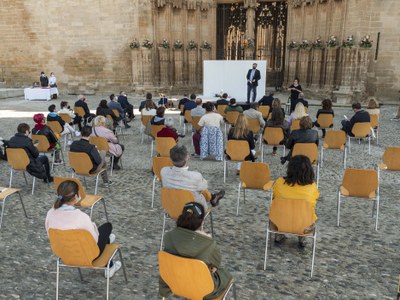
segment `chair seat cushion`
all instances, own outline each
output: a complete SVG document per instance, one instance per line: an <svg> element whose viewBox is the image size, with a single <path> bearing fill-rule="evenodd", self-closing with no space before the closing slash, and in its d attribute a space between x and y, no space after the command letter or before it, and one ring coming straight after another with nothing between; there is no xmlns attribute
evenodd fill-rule
<svg viewBox="0 0 400 300"><path fill-rule="evenodd" d="M88 195L87 193L86 197L81 200L77 205L78 205L85 208L93 206L93 204L94 204L103 198L103 196L99 195Z"/></svg>

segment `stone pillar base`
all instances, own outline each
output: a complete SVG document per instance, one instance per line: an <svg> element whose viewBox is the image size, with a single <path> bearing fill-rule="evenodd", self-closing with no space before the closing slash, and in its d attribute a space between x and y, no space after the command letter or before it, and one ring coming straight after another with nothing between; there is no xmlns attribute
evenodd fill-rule
<svg viewBox="0 0 400 300"><path fill-rule="evenodd" d="M353 92L354 91L341 89L342 90L334 91L332 93L332 100L338 104L351 104L353 101L354 96Z"/></svg>

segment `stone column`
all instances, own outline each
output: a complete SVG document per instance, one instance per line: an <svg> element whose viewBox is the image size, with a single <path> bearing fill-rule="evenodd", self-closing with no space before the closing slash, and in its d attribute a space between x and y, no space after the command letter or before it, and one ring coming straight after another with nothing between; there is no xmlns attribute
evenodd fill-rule
<svg viewBox="0 0 400 300"><path fill-rule="evenodd" d="M141 85L142 82L141 77L142 79L141 73L142 75L142 65L141 54L140 49L133 49L131 50L132 70L132 83L135 88Z"/></svg>
<svg viewBox="0 0 400 300"><path fill-rule="evenodd" d="M369 66L370 56L371 52L369 48L365 49L366 48L360 48L358 49L357 62L357 75L356 79L357 85L354 87L362 94L366 93L367 80L368 64Z"/></svg>
<svg viewBox="0 0 400 300"><path fill-rule="evenodd" d="M197 47L196 49L188 50L187 49L188 69L189 80L188 85L192 87L195 87L197 82L197 70L198 56L198 52Z"/></svg>
<svg viewBox="0 0 400 300"><path fill-rule="evenodd" d="M211 49L201 49L201 62L200 60L201 65L200 68L201 72L199 80L202 85L203 83L204 65L204 63L205 60L210 60L211 58Z"/></svg>
<svg viewBox="0 0 400 300"><path fill-rule="evenodd" d="M298 76L300 80L302 86L307 86L307 88L310 84L308 77L309 73L309 69L310 57L311 52L310 49L300 49L299 52L299 59L298 72Z"/></svg>
<svg viewBox="0 0 400 300"><path fill-rule="evenodd" d="M289 49L288 54L288 62L286 76L286 86L289 87L293 82L294 78L298 76L297 67L297 65L299 53L298 49Z"/></svg>
<svg viewBox="0 0 400 300"><path fill-rule="evenodd" d="M345 104L353 102L353 86L355 70L356 59L357 49L353 48L354 49L348 48L341 48L340 71L340 81L339 90L333 92L336 98L337 103Z"/></svg>
<svg viewBox="0 0 400 300"><path fill-rule="evenodd" d="M252 48L246 48L245 51L245 59L248 60L253 60L254 58L254 50L256 49Z"/></svg>
<svg viewBox="0 0 400 300"><path fill-rule="evenodd" d="M327 90L333 90L335 86L334 83L335 77L335 73L337 66L337 61L338 49L339 48L336 47L332 48L326 48L325 51L325 73L324 88Z"/></svg>
<svg viewBox="0 0 400 300"><path fill-rule="evenodd" d="M183 49L175 49L173 50L174 58L174 83L177 85L183 85L183 55L184 57Z"/></svg>
<svg viewBox="0 0 400 300"><path fill-rule="evenodd" d="M170 66L169 68L170 62L170 49L168 48L158 47L159 53L159 57L160 77L160 85L163 87L168 87L170 82L169 83Z"/></svg>
<svg viewBox="0 0 400 300"><path fill-rule="evenodd" d="M142 83L143 87L153 87L154 85L153 62L153 53L152 49L150 49L142 47L141 49L142 63Z"/></svg>
<svg viewBox="0 0 400 300"><path fill-rule="evenodd" d="M322 69L323 53L323 49L318 48L314 48L312 51L312 69L310 73L311 75L311 79L310 81L311 85L311 89L316 90L320 89L321 85L321 73Z"/></svg>

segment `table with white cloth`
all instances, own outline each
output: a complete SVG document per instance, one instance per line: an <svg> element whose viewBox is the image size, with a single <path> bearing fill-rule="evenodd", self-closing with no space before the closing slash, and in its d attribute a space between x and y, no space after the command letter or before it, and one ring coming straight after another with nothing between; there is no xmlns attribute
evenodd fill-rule
<svg viewBox="0 0 400 300"><path fill-rule="evenodd" d="M40 88L25 88L24 90L25 100L31 101L32 100L44 100L48 101L51 100L53 94L57 94L58 96L58 90L56 87L52 88L44 88L38 87Z"/></svg>

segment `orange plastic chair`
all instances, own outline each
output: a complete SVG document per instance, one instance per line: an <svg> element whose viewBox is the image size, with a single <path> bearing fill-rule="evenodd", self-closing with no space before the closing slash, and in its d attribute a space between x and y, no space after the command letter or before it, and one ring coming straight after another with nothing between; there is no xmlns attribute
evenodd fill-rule
<svg viewBox="0 0 400 300"><path fill-rule="evenodd" d="M52 130L53 132L58 134L61 137L63 129L61 125L58 121L48 121L47 124ZM69 134L64 134L64 150L65 152L67 141L67 135ZM68 117L70 117L69 114Z"/></svg>
<svg viewBox="0 0 400 300"><path fill-rule="evenodd" d="M370 119L371 127L374 131L376 136L376 144L378 144L379 138L379 114L370 114Z"/></svg>
<svg viewBox="0 0 400 300"><path fill-rule="evenodd" d="M270 110L270 106L266 106L268 105L264 106L260 106L258 107L258 111L260 111L261 112L264 119L267 119L269 116Z"/></svg>
<svg viewBox="0 0 400 300"><path fill-rule="evenodd" d="M296 143L293 148L291 156L293 157L297 155L302 155L307 156L310 160L311 164L316 166L317 168L317 174L316 178L317 188L319 184L319 169L320 169L319 165L319 161L318 146L314 143Z"/></svg>
<svg viewBox="0 0 400 300"><path fill-rule="evenodd" d="M400 171L400 147L395 147L391 146L386 148L382 158L382 164L378 164L378 172L383 170L388 171Z"/></svg>
<svg viewBox="0 0 400 300"><path fill-rule="evenodd" d="M376 210L375 230L378 230L379 206L380 197L379 194L379 180L377 171L373 170L353 169L350 168L345 170L343 177L342 184L339 189L338 195L337 210L337 226L340 226L340 207L343 197L350 197L363 198L374 201L373 214Z"/></svg>
<svg viewBox="0 0 400 300"><path fill-rule="evenodd" d="M35 141L37 140L38 142L37 146L36 146L39 153L48 154L52 154L51 167L51 171L53 171L54 167L55 159L56 155L55 155L57 151L60 151L63 165L65 166L65 162L63 150L60 148L57 149L55 148L49 150L50 146L50 144L46 136L44 135L38 135L32 134L32 140Z"/></svg>
<svg viewBox="0 0 400 300"><path fill-rule="evenodd" d="M200 128L199 124L198 124L200 119L202 118L199 116L195 116L197 117L192 117L192 126L195 131L198 131Z"/></svg>
<svg viewBox="0 0 400 300"><path fill-rule="evenodd" d="M149 115L141 115L141 119L142 125L143 125L145 129L146 128L150 121L153 116ZM144 129L142 132L141 141L142 145L143 143L145 131Z"/></svg>
<svg viewBox="0 0 400 300"><path fill-rule="evenodd" d="M351 139L356 139L360 140L366 138L368 139L368 154L371 154L371 146L370 148L371 140L371 134L370 136L371 130L371 126L370 122L362 122L364 123L357 122L359 123L355 123L352 129L352 134L353 132L354 137L348 136L348 145L349 153L351 153Z"/></svg>
<svg viewBox="0 0 400 300"><path fill-rule="evenodd" d="M307 200L293 199L285 199L275 198L270 205L269 214L269 222L267 228L264 265L264 270L266 270L268 247L270 233L291 235L304 237L313 239L313 246L311 267L310 278L313 274L314 264L317 235L315 226L313 230L305 232L309 228L314 224L314 212L311 204ZM272 224L276 225L276 230L275 228Z"/></svg>
<svg viewBox="0 0 400 300"><path fill-rule="evenodd" d="M298 130L300 129L300 119L294 119L292 120L291 131Z"/></svg>
<svg viewBox="0 0 400 300"><path fill-rule="evenodd" d="M240 173L240 182L238 187L237 210L236 214L238 217L239 210L240 196L240 192L243 188L244 196L244 203L246 198L246 192L245 194L246 189L254 189L266 191L270 191L271 199L272 202L272 188L275 181L271 180L270 171L268 164L259 162L252 162L246 161L241 164Z"/></svg>
<svg viewBox="0 0 400 300"><path fill-rule="evenodd" d="M70 115L66 113L60 113L59 115L64 122L68 123L68 124L72 122L72 119Z"/></svg>
<svg viewBox="0 0 400 300"><path fill-rule="evenodd" d="M164 251L159 251L158 255L160 276L170 289L174 295L188 299L197 300L201 300L210 293L214 291L214 283L211 276L209 268L203 261L196 259L182 257L170 254ZM225 298L233 286L234 299L236 299L236 293L233 278L229 283L224 291L217 299L225 299Z"/></svg>
<svg viewBox="0 0 400 300"><path fill-rule="evenodd" d="M57 193L58 186L63 182L68 180L73 181L78 184L79 188L79 195L82 199L77 203L74 205L84 208L90 208L90 217L92 220L92 215L94 206L100 201L103 203L104 209L105 214L107 222L109 221L108 216L107 210L104 197L100 195L98 195L86 194L85 190L81 182L76 178L55 176L54 178L54 182L55 192Z"/></svg>
<svg viewBox="0 0 400 300"><path fill-rule="evenodd" d="M14 194L18 194L24 213L26 218L28 218L23 201L20 193L20 189L1 187L0 188L0 203L2 203L2 208L0 216L0 230L1 228L4 214L5 204L8 197Z"/></svg>
<svg viewBox="0 0 400 300"><path fill-rule="evenodd" d="M228 105L220 104L222 105L218 105L217 108L217 112L223 117L227 116L225 114L225 110Z"/></svg>
<svg viewBox="0 0 400 300"><path fill-rule="evenodd" d="M227 156L229 156L229 160L231 161L235 161L239 162L244 161L247 156L251 153L249 145L247 141L243 140L228 140L226 144L226 148L225 151L226 155L224 155L223 165L224 171L224 183L226 182L227 164L228 159Z"/></svg>
<svg viewBox="0 0 400 300"><path fill-rule="evenodd" d="M336 150L343 151L343 168L346 169L347 150L346 147L346 134L344 131L340 130L334 130L332 131L327 131L324 139L324 143L321 148L321 168L323 165L324 150Z"/></svg>
<svg viewBox="0 0 400 300"><path fill-rule="evenodd" d="M155 156L154 158L153 156L153 163L152 168L154 176L153 177L152 193L152 197L151 208L154 208L155 189L155 185L156 181L160 182L162 181L160 172L162 168L173 165L171 160L169 156L168 157L158 156L160 157Z"/></svg>
<svg viewBox="0 0 400 300"><path fill-rule="evenodd" d="M183 131L186 133L187 130L186 125L187 124L191 124L192 122L191 110L186 110L184 114L184 120L187 122L184 122L184 127Z"/></svg>
<svg viewBox="0 0 400 300"><path fill-rule="evenodd" d="M152 138L151 143L151 148L150 157L154 156L153 155L154 147L154 142L157 137L157 134L161 129L167 127L164 125L152 125L154 124L150 125L150 134Z"/></svg>
<svg viewBox="0 0 400 300"><path fill-rule="evenodd" d="M67 230L49 229L48 233L52 252L58 257L57 262L56 289L56 299L58 299L59 293L59 279L60 267L78 268L81 279L83 281L80 268L96 269L107 270L106 299L109 300L109 279L110 263L118 251L122 265L126 284L127 283L127 279L124 262L122 256L119 244L107 244L102 254L99 256L100 252L96 242L90 232L83 230Z"/></svg>
<svg viewBox="0 0 400 300"><path fill-rule="evenodd" d="M170 151L176 144L176 142L174 138L170 137L156 137L155 140L155 149L158 154L158 156L165 157L170 157Z"/></svg>
<svg viewBox="0 0 400 300"><path fill-rule="evenodd" d="M263 162L264 144L269 145L267 146L283 147L283 156L285 156L286 148L284 143L281 142L284 140L284 133L282 128L278 127L266 127L264 131L263 137L264 143L261 144L261 162Z"/></svg>
<svg viewBox="0 0 400 300"><path fill-rule="evenodd" d="M247 119L248 125L248 129L255 134L255 135L259 133L261 129L261 127L260 123L258 119L246 117Z"/></svg>
<svg viewBox="0 0 400 300"><path fill-rule="evenodd" d="M114 175L113 174L114 161L115 157L114 155L110 153L110 147L108 143L108 141L105 137L97 136L90 136L89 139L89 143L96 146L97 150L100 151L105 151L107 154L107 156L111 157L111 161L110 176ZM121 166L122 168L122 155L120 158Z"/></svg>
<svg viewBox="0 0 400 300"><path fill-rule="evenodd" d="M84 109L82 108L84 107L76 107L75 105L74 109L74 113L78 115L83 119L84 119L85 113Z"/></svg>
<svg viewBox="0 0 400 300"><path fill-rule="evenodd" d="M328 129L333 127L333 116L332 114L322 113L318 115L317 122L320 125L319 128L324 129Z"/></svg>

